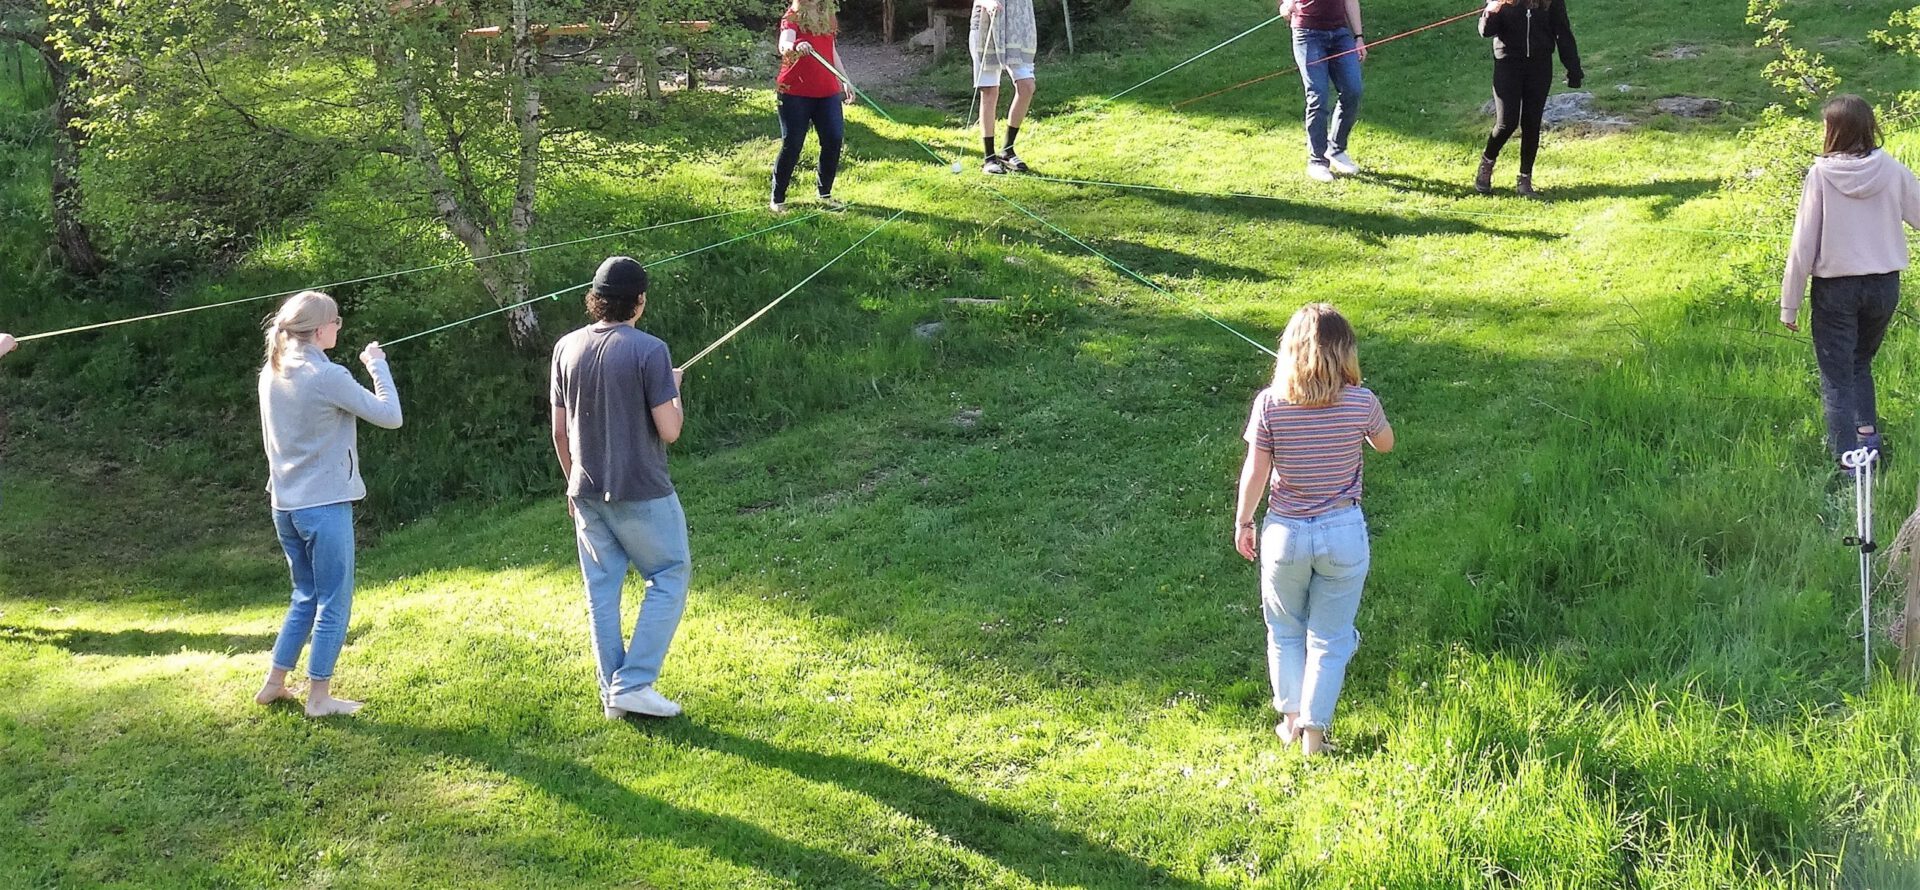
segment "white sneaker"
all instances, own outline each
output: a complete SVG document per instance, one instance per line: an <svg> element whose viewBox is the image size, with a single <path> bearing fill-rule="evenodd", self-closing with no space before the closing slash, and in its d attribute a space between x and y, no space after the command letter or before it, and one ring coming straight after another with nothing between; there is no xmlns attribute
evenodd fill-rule
<svg viewBox="0 0 1920 890"><path fill-rule="evenodd" d="M1345 151L1336 151L1327 156L1332 171L1341 175L1356 175L1361 172L1361 168L1351 158Z"/></svg>
<svg viewBox="0 0 1920 890"><path fill-rule="evenodd" d="M615 696L608 705L608 709L654 717L671 717L679 715L682 710L680 705L664 697L650 684L633 691Z"/></svg>
<svg viewBox="0 0 1920 890"><path fill-rule="evenodd" d="M1308 178L1318 182L1331 183L1336 179L1328 165L1324 164L1309 163L1306 167L1306 174Z"/></svg>
<svg viewBox="0 0 1920 890"><path fill-rule="evenodd" d="M785 202L774 201L770 201L769 206L770 211L776 214L782 214L786 212L787 207Z"/></svg>

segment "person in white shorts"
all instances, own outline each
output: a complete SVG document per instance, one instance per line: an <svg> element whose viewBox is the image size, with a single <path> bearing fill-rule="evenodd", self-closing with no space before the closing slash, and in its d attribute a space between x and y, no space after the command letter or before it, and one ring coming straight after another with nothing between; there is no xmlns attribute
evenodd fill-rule
<svg viewBox="0 0 1920 890"><path fill-rule="evenodd" d="M1035 61L1038 39L1032 0L975 0L971 17L970 45L975 75L974 85L980 92L981 108L980 121L985 153L983 171L989 174L1026 173L1030 168L1015 152L1015 144L1035 92ZM1003 149L996 154L996 130L1002 71L1014 80L1015 94L1008 111L1007 137Z"/></svg>

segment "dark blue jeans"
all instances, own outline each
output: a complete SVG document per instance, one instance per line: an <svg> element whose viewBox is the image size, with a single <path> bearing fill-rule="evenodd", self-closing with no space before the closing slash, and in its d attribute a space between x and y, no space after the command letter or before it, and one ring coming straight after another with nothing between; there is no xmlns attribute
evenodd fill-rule
<svg viewBox="0 0 1920 890"><path fill-rule="evenodd" d="M1301 74L1305 91L1305 122L1309 163L1327 165L1329 152L1344 152L1356 121L1363 90L1361 66L1357 53L1350 53L1356 46L1355 38L1349 28L1326 30L1296 28L1292 31L1294 55ZM1349 53L1328 62L1327 56ZM1329 111L1331 107L1331 135L1329 145ZM1331 94L1337 90L1337 105Z"/></svg>
<svg viewBox="0 0 1920 890"><path fill-rule="evenodd" d="M1837 455L1859 447L1858 428L1866 425L1878 429L1876 395L1871 365L1899 303L1899 272L1811 279L1811 332L1819 371L1821 392L1830 449Z"/></svg>
<svg viewBox="0 0 1920 890"><path fill-rule="evenodd" d="M782 94L778 96L782 144L774 169L772 196L773 202L784 202L793 173L797 164L810 127L819 134L820 148L817 182L819 196L831 196L838 168L844 137L843 96L838 93L827 98L810 98Z"/></svg>

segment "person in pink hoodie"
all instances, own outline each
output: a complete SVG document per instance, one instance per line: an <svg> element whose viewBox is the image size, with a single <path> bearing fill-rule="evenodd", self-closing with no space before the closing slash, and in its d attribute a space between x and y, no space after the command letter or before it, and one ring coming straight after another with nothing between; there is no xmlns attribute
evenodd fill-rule
<svg viewBox="0 0 1920 890"><path fill-rule="evenodd" d="M1829 447L1836 456L1859 446L1886 450L1879 429L1871 364L1898 305L1900 272L1909 266L1908 248L1901 222L1920 230L1920 184L1910 170L1880 148L1881 136L1872 108L1857 95L1839 95L1823 106L1825 130L1823 151L1806 174L1783 279L1780 320L1790 331L1799 331L1799 312L1811 278L1811 330L1818 367Z"/></svg>

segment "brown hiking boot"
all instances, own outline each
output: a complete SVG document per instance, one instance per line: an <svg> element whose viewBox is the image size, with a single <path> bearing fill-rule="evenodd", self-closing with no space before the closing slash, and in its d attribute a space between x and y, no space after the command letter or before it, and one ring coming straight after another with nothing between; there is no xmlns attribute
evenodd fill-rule
<svg viewBox="0 0 1920 890"><path fill-rule="evenodd" d="M1495 159L1483 156L1481 160L1473 186L1476 192L1483 194L1490 194L1492 190L1492 178L1495 166Z"/></svg>

